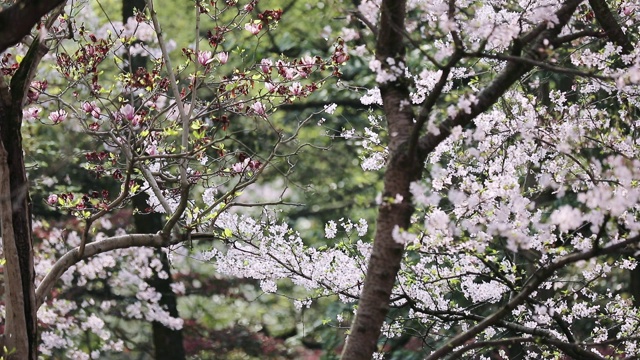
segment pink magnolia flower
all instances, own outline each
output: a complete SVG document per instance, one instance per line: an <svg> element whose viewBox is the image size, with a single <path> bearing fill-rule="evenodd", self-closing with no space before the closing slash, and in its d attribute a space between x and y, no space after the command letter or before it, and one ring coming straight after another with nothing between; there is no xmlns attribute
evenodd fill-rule
<svg viewBox="0 0 640 360"><path fill-rule="evenodd" d="M211 51L199 51L197 57L198 61L202 66L206 66L211 63L214 59L213 59Z"/></svg>
<svg viewBox="0 0 640 360"><path fill-rule="evenodd" d="M148 154L154 156L152 155L157 155L158 153L157 149L157 145L154 143L152 143L148 145L145 150Z"/></svg>
<svg viewBox="0 0 640 360"><path fill-rule="evenodd" d="M30 88L28 91L27 97L30 103L37 101L39 97L40 94L41 93Z"/></svg>
<svg viewBox="0 0 640 360"><path fill-rule="evenodd" d="M48 118L55 124L58 124L62 122L66 119L68 114L67 113L65 110L59 110L51 113Z"/></svg>
<svg viewBox="0 0 640 360"><path fill-rule="evenodd" d="M257 160L251 160L248 165L251 169L256 170L260 168L262 164L261 161Z"/></svg>
<svg viewBox="0 0 640 360"><path fill-rule="evenodd" d="M133 119L132 118L131 122L135 129L136 128L140 126L142 122L142 117L139 115L135 115Z"/></svg>
<svg viewBox="0 0 640 360"><path fill-rule="evenodd" d="M92 103L86 102L82 103L82 108L86 113L90 113L92 117L96 118L97 120L100 116L101 112L100 108L96 105L95 101L90 102Z"/></svg>
<svg viewBox="0 0 640 360"><path fill-rule="evenodd" d="M33 81L31 84L27 94L27 97L30 103L38 100L40 94L47 89L48 85L48 83L45 79L45 81Z"/></svg>
<svg viewBox="0 0 640 360"><path fill-rule="evenodd" d="M336 51L333 56L333 59L336 63L340 64L344 63L349 60L350 57L349 56L346 52L342 51Z"/></svg>
<svg viewBox="0 0 640 360"><path fill-rule="evenodd" d="M232 171L235 173L239 173L243 172L246 166L248 165L249 159L244 159L246 160L242 162L238 162L232 165Z"/></svg>
<svg viewBox="0 0 640 360"><path fill-rule="evenodd" d="M265 87L269 93L274 93L276 91L277 87L276 85L271 82L266 82L265 85Z"/></svg>
<svg viewBox="0 0 640 360"><path fill-rule="evenodd" d="M266 109L264 105L260 102L255 102L251 107L254 113L260 116L266 116Z"/></svg>
<svg viewBox="0 0 640 360"><path fill-rule="evenodd" d="M128 104L127 104L122 107L121 106L120 112L125 119L130 121L134 120L135 116L135 109L132 105Z"/></svg>
<svg viewBox="0 0 640 360"><path fill-rule="evenodd" d="M279 74L287 80L291 80L298 76L299 74L298 70L293 67L290 63L282 61L283 60L278 60L276 64L277 68Z"/></svg>
<svg viewBox="0 0 640 360"><path fill-rule="evenodd" d="M289 88L289 89L294 96L299 96L303 95L303 89L302 85L298 82L294 82Z"/></svg>
<svg viewBox="0 0 640 360"><path fill-rule="evenodd" d="M23 119L27 121L32 122L39 118L40 114L40 109L35 107L32 107L28 109L23 109Z"/></svg>
<svg viewBox="0 0 640 360"><path fill-rule="evenodd" d="M48 204L53 206L54 205L58 202L58 196L56 194L52 194L48 196L47 201Z"/></svg>
<svg viewBox="0 0 640 360"><path fill-rule="evenodd" d="M301 63L305 68L309 68L314 67L312 66L316 64L316 61L314 57L309 56L305 56L301 58Z"/></svg>
<svg viewBox="0 0 640 360"><path fill-rule="evenodd" d="M94 105L95 107L95 102L90 102L92 103L86 102L85 101L82 105L82 108L85 112L90 113L93 109Z"/></svg>
<svg viewBox="0 0 640 360"><path fill-rule="evenodd" d="M260 64L260 68L263 73L268 74L271 72L271 68L273 64L273 62L269 59L262 59Z"/></svg>
<svg viewBox="0 0 640 360"><path fill-rule="evenodd" d="M228 60L229 56L228 52L221 52L217 54L216 53L216 57L218 61L222 64L226 64Z"/></svg>
<svg viewBox="0 0 640 360"><path fill-rule="evenodd" d="M310 56L305 56L301 58L300 63L299 72L303 77L307 77L311 72L316 62L315 58L314 58Z"/></svg>
<svg viewBox="0 0 640 360"><path fill-rule="evenodd" d="M262 165L262 163L258 160L250 160L250 158L247 158L242 161L233 164L231 168L234 173L241 173L245 171L246 169L255 170L259 169Z"/></svg>
<svg viewBox="0 0 640 360"><path fill-rule="evenodd" d="M299 73L297 70L291 67L287 67L283 69L283 72L282 74L286 80L291 80L297 77Z"/></svg>
<svg viewBox="0 0 640 360"><path fill-rule="evenodd" d="M253 35L257 35L260 31L262 28L262 23L252 23L254 22L245 24L245 29L253 34Z"/></svg>

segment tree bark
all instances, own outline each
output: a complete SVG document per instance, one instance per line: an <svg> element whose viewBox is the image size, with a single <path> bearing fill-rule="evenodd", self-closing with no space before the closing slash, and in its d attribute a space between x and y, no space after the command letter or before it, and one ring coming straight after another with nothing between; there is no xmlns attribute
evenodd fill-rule
<svg viewBox="0 0 640 360"><path fill-rule="evenodd" d="M423 162L419 161L416 153L410 154L406 145L412 133L414 116L410 105L408 87L402 80L385 84L380 87L390 138L389 142L390 160L385 171L383 201L379 208L374 243L363 288L358 307L342 356L344 360L369 359L376 350L381 327L388 312L390 296L401 261L404 246L393 239L392 233L396 227L404 229L408 228L413 210L409 188L410 183L419 179L423 169ZM407 2L387 0L381 3L381 16L376 51L378 60L385 64L388 58L393 58L397 63L404 60L403 30Z"/></svg>
<svg viewBox="0 0 640 360"><path fill-rule="evenodd" d="M31 206L23 154L21 129L22 117L22 97L19 92L12 94L4 81L0 81L0 170L2 181L0 196L2 203L2 236L6 262L5 267L5 292L8 317L4 335L7 347L10 351L15 347L15 351L7 359L36 359L37 353L36 316L33 255L31 223Z"/></svg>
<svg viewBox="0 0 640 360"><path fill-rule="evenodd" d="M42 17L61 4L65 3L67 0L25 0L17 2L13 5L1 11L0 12L0 54L8 48L18 43L24 37L30 33L34 26L39 22Z"/></svg>
<svg viewBox="0 0 640 360"><path fill-rule="evenodd" d="M29 353L28 333L26 326L24 297L22 290L22 279L18 252L14 235L8 160L7 153L2 143L0 141L0 210L2 234L2 241L4 256L6 262L4 267L5 303L6 308L5 331L3 340L3 346L21 356Z"/></svg>
<svg viewBox="0 0 640 360"><path fill-rule="evenodd" d="M605 32L607 37L614 43L622 48L622 54L629 54L633 51L634 47L628 36L627 36L609 8L605 0L589 0L589 3L593 11L597 21Z"/></svg>
<svg viewBox="0 0 640 360"><path fill-rule="evenodd" d="M0 153L0 176L2 180L0 199L2 203L2 238L6 262L5 294L7 310L7 323L5 327L4 340L10 353L6 359L36 359L38 343L37 332L37 306L35 294L35 276L31 216L32 208L24 159L21 129L22 123L22 111L30 84L34 77L39 63L49 49L37 35L15 74L11 78L9 86L0 76ZM61 11L64 1L53 1L44 3L40 1L20 2L0 13L0 52L5 49L3 44L13 36L24 30L28 33L35 22L51 10ZM23 28L29 21L34 21L28 28ZM24 16L24 11L32 11ZM54 12L54 18L60 12ZM37 19L31 18L37 14Z"/></svg>

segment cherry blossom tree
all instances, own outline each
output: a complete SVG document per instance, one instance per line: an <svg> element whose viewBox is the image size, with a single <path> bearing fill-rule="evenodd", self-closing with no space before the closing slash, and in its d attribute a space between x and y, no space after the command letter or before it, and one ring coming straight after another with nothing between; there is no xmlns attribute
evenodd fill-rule
<svg viewBox="0 0 640 360"><path fill-rule="evenodd" d="M613 12L605 1L578 1L529 3L438 1L422 3L386 1L361 3L357 14L376 36L376 52L369 65L376 72L389 135L385 188L377 222L376 236L356 314L343 355L345 359L369 359L375 351L389 305L410 307L409 318L419 319L444 337L442 341L426 340L436 349L426 358L435 359L451 354L455 358L494 347L521 347L522 353L511 352L512 357L534 357L557 351L576 358L601 358L607 351L595 347L611 345L621 354L636 354L631 323L623 321L614 332L599 324L590 332L574 328L578 320L627 308L628 302L608 289L592 287L604 274L636 267L632 254L639 239L635 230L636 188L634 184L637 157L631 147L612 146L610 142L635 144L632 111L598 104L603 92L623 103L634 102L637 53L632 44L635 2L616 3ZM551 103L538 100L545 72L570 77L571 89L550 91ZM571 276L573 266L591 268L577 283L583 285L564 287L571 297L543 290L564 288L559 283ZM548 187L562 205L548 205L538 200ZM448 295L460 291L470 301L469 308ZM414 68L411 63L415 56L431 66ZM613 267L601 262L613 254L617 260ZM592 306L586 311L578 310L587 298ZM456 330L446 318L460 321ZM416 32L430 41L426 42L411 35ZM503 330L512 337L493 336ZM596 56L596 44L606 45ZM599 147L600 154L585 151ZM619 118L617 127L608 121ZM533 341L546 346L528 346ZM379 7L379 16L370 10ZM618 179L613 173L626 174Z"/></svg>
<svg viewBox="0 0 640 360"><path fill-rule="evenodd" d="M224 218L239 244L227 251L211 253L221 272L261 279L264 291L277 292L277 279L285 278L325 295L333 293L346 303L358 301L342 359L384 358L385 345L406 336L419 340L428 359L499 356L513 358L633 358L637 356L637 311L630 298L638 293L627 284L636 263L638 238L637 206L636 101L638 65L636 2L570 1L561 2L363 1L351 13L355 26L340 31L357 45L350 55L368 60L377 84L362 99L363 103L381 105L385 116L371 115L371 125L363 129L344 129L343 138L361 138L363 147L362 168L369 171L385 167L384 190L380 197L374 244L368 245L366 224L346 219L326 223L326 238L345 237L334 247L310 248L287 225L272 221L266 235L247 217ZM367 40L375 41L375 53L367 55ZM297 303L303 308L312 302L312 296Z"/></svg>

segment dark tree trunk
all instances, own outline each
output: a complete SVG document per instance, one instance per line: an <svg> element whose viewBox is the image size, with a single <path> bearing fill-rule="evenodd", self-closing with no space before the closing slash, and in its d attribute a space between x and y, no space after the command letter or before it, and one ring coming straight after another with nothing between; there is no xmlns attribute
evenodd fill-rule
<svg viewBox="0 0 640 360"><path fill-rule="evenodd" d="M16 336L26 336L28 349L15 349L19 352L14 355L9 355L8 359L37 359L37 344L36 313L31 216L31 203L28 191L28 184L23 154L21 129L22 117L22 96L19 90L11 91L4 83L0 83L0 147L4 148L4 154L6 158L6 165L1 166L0 171L8 171L9 194L0 194L0 196L10 196L11 212L10 216L11 226L3 227L3 245L5 249L15 246L17 257L9 256L5 250L6 257L5 274L10 276L13 268L19 275L20 289L16 282L14 288L6 278L8 286L13 288L7 290L5 295L11 297L17 295L20 305L6 312L12 311L16 322L22 321L27 332ZM12 345L13 341L5 336L5 342ZM3 214L3 218L9 219L8 214ZM12 263L17 260L17 264Z"/></svg>
<svg viewBox="0 0 640 360"><path fill-rule="evenodd" d="M18 43L24 37L31 33L34 25L38 23L42 17L58 6L65 3L65 0L50 0L46 1L40 0L24 0L16 1L12 6L0 11L0 54L8 48Z"/></svg>
<svg viewBox="0 0 640 360"><path fill-rule="evenodd" d="M402 106L409 98L408 87L399 80L380 87L389 134L393 134L389 142L390 160L385 171L383 201L379 208L374 244L362 293L360 299L357 313L341 359L369 359L376 350L381 328L389 309L389 299L401 261L404 246L393 239L392 233L396 227L406 229L410 224L410 218L413 211L409 189L410 183L417 180L421 175L423 168L422 162L418 160L417 155L408 153L407 142L412 132L414 115L410 106ZM381 7L381 17L376 52L378 60L385 64L388 57L403 62L404 49L402 33L397 30L404 29L405 1L383 1Z"/></svg>
<svg viewBox="0 0 640 360"><path fill-rule="evenodd" d="M640 304L640 266L636 266L630 273L630 278L629 291L633 299L633 305L639 308ZM636 257L636 261L640 261L640 258Z"/></svg>
<svg viewBox="0 0 640 360"><path fill-rule="evenodd" d="M156 360L180 360L186 357L183 344L183 337L182 330L174 330L163 325L161 322L152 321L153 338ZM178 317L177 302L176 296L171 287L172 282L170 265L166 255L161 249L156 249L155 253L162 263L162 271L166 272L168 276L165 278L160 278L156 272L153 278L148 283L153 287L161 294L160 305L167 310L172 317ZM156 213L139 213L134 216L134 222L138 233L155 233L163 228L162 214ZM140 211L144 211L148 207L147 203L148 195L143 193L136 195L133 199L134 207Z"/></svg>
<svg viewBox="0 0 640 360"><path fill-rule="evenodd" d="M153 340L156 360L180 360L185 359L182 330L173 330L156 321L152 322ZM169 312L172 317L178 317L177 298L171 287L172 280L170 264L166 255L161 249L156 249L155 253L162 263L162 270L167 274L167 278L160 278L156 272L153 279L148 282L153 287L161 294L160 305ZM134 222L138 233L155 233L163 229L163 222L162 215L158 213L146 213L148 196L142 192L133 198L133 207L139 211L134 216ZM135 15L137 11L143 11L146 5L145 0L122 0L122 9L123 22ZM146 67L147 58L140 56L130 56L128 71L134 72L141 67Z"/></svg>

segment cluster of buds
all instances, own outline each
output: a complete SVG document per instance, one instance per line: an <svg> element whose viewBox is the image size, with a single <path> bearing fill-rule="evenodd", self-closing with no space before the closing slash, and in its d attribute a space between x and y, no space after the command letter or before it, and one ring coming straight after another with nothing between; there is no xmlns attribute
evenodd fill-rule
<svg viewBox="0 0 640 360"><path fill-rule="evenodd" d="M100 163L104 161L109 156L108 152L104 151L98 152L93 151L95 152L89 152L85 154L85 157L87 161Z"/></svg>
<svg viewBox="0 0 640 360"><path fill-rule="evenodd" d="M350 57L349 56L346 49L343 39L338 39L338 43L335 48L332 56L332 60L337 64L342 64L348 61Z"/></svg>
<svg viewBox="0 0 640 360"><path fill-rule="evenodd" d="M50 206L61 206L67 208L78 210L83 210L90 206L97 208L104 208L106 205L106 201L108 201L109 193L106 189L101 191L92 191L77 198L75 197L73 193L51 194L48 197L46 201Z"/></svg>
<svg viewBox="0 0 640 360"><path fill-rule="evenodd" d="M11 76L16 72L20 65L15 59L11 53L5 53L0 60L0 71L3 75L7 76Z"/></svg>
<svg viewBox="0 0 640 360"><path fill-rule="evenodd" d="M274 10L267 10L258 15L258 20L253 21L245 24L245 29L254 35L258 35L263 28L263 27L267 27L272 24L277 23L281 18L283 10L279 9ZM249 11L253 10L253 4L248 4L245 8L245 10Z"/></svg>
<svg viewBox="0 0 640 360"><path fill-rule="evenodd" d="M96 105L95 101L91 101L93 102L85 102L82 104L82 108L85 113L89 114L96 119L99 119L101 114L101 109Z"/></svg>
<svg viewBox="0 0 640 360"><path fill-rule="evenodd" d="M47 89L48 85L47 81L46 80L44 81L34 81L32 82L27 94L27 99L29 104L34 102L37 101L41 93L42 93Z"/></svg>

